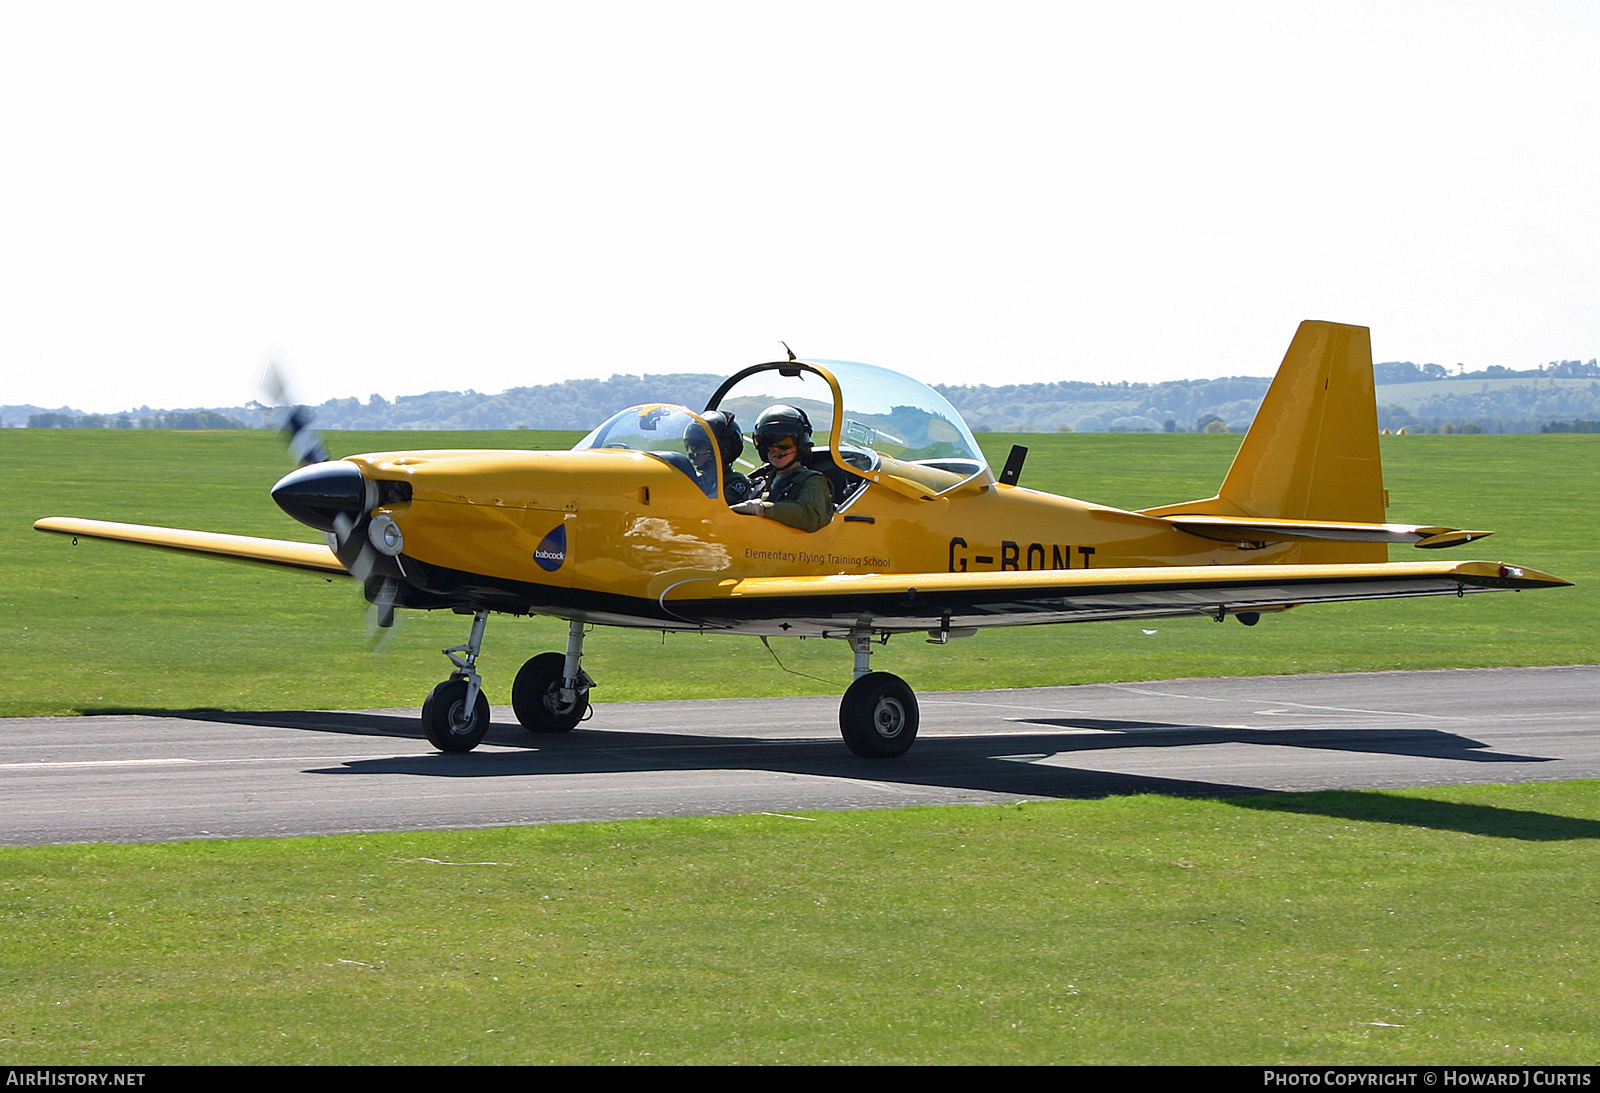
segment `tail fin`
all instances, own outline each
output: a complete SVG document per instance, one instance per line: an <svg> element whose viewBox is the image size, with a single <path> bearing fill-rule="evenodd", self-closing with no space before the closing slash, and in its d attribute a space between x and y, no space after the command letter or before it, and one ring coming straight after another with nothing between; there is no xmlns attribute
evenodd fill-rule
<svg viewBox="0 0 1600 1093"><path fill-rule="evenodd" d="M1148 510L1153 515L1188 513L1265 518L1379 523L1384 517L1384 497L1369 330L1364 327L1309 320L1302 322L1216 497ZM1387 555L1382 544L1303 545L1301 561L1383 561Z"/></svg>

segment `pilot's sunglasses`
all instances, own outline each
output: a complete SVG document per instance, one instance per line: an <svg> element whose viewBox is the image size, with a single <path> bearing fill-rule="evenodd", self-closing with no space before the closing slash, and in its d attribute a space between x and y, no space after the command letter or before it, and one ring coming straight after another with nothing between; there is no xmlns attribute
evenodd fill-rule
<svg viewBox="0 0 1600 1093"><path fill-rule="evenodd" d="M785 440L774 442L768 445L769 450L782 452L797 451L797 444L792 440Z"/></svg>

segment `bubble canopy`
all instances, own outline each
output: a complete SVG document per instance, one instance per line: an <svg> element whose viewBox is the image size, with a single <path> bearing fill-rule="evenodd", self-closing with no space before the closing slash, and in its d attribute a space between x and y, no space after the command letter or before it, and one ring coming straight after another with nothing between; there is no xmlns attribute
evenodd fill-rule
<svg viewBox="0 0 1600 1093"><path fill-rule="evenodd" d="M986 485L994 481L980 448L958 412L943 397L923 383L889 369L848 361L789 361L754 366L731 377L714 394L705 408L731 411L740 421L753 422L763 409L778 403L803 409L813 425L815 445L832 449L835 463L846 472L874 481L897 480L918 496L936 496L967 485Z"/></svg>
<svg viewBox="0 0 1600 1093"><path fill-rule="evenodd" d="M845 361L788 361L752 366L723 382L703 411L719 409L732 414L749 430L763 410L778 403L802 410L810 421L818 456L849 475L882 485L912 498L933 498L967 487L981 488L995 481L983 454L958 412L937 392L908 376L877 366ZM711 498L719 495L720 468L715 460L692 460L696 448L709 444L705 420L685 407L648 403L619 412L582 439L574 449L625 449L649 454L682 470ZM734 469L753 470L759 460L751 458L748 447Z"/></svg>
<svg viewBox="0 0 1600 1093"><path fill-rule="evenodd" d="M713 457L714 443L705 422L697 415L683 407L665 404L646 404L622 410L598 426L575 445L573 450L610 449L643 452L675 467L695 482L708 497L718 497L720 485L719 461ZM695 455L703 449L706 454L697 459Z"/></svg>

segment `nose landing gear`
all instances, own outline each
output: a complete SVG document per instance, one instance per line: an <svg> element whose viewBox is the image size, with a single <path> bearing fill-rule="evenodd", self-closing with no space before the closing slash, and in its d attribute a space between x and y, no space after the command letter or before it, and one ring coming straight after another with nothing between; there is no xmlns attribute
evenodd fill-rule
<svg viewBox="0 0 1600 1093"><path fill-rule="evenodd" d="M433 689L422 707L422 718L427 740L442 752L459 753L470 751L482 741L489 726L489 709L487 699L468 679L453 677Z"/></svg>
<svg viewBox="0 0 1600 1093"><path fill-rule="evenodd" d="M450 678L433 689L421 710L424 730L430 743L443 752L458 753L470 751L483 740L489 725L489 705L481 690L481 678L475 670L475 663L481 649L488 611L476 611L467 644L443 650L457 668Z"/></svg>

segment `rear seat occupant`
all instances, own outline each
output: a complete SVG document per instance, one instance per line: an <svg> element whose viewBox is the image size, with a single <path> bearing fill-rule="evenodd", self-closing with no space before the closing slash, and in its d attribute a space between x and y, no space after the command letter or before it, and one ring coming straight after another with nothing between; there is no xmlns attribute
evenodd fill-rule
<svg viewBox="0 0 1600 1093"><path fill-rule="evenodd" d="M750 499L754 493L749 479L734 468L734 461L743 452L743 435L732 413L718 410L704 412L702 417L713 437L707 438L706 429L697 424L691 424L686 432L685 445L697 474L704 480L714 480L716 472L715 458L722 463L725 501L731 506Z"/></svg>

